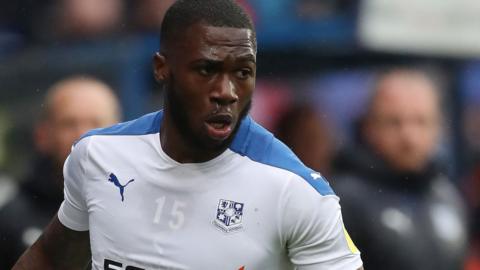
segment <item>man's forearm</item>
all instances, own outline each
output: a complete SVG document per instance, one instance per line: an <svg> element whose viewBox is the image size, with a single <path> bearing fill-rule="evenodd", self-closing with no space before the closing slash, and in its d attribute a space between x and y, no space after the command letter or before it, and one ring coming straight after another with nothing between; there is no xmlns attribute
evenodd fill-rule
<svg viewBox="0 0 480 270"><path fill-rule="evenodd" d="M26 269L31 270L59 269L84 270L90 260L89 237L88 232L78 232L70 230L62 225L56 216L47 227L41 237L23 254L12 270L22 270Z"/></svg>
<svg viewBox="0 0 480 270"><path fill-rule="evenodd" d="M38 241L28 249L20 258L12 269L13 270L33 270L37 269L41 270L46 269L54 269L50 261L39 246L42 244Z"/></svg>

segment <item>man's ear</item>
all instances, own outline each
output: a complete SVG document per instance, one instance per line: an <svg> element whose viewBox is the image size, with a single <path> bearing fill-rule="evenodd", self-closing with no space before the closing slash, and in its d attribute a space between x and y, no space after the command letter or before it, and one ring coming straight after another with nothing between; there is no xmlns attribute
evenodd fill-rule
<svg viewBox="0 0 480 270"><path fill-rule="evenodd" d="M158 52L154 55L153 62L153 68L154 76L157 82L162 82L168 78L169 76L169 68L166 62L166 57Z"/></svg>

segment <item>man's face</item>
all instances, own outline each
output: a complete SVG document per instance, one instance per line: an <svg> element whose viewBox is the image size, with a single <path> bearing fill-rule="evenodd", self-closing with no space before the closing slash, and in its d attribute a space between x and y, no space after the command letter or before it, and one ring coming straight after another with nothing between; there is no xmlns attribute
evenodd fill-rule
<svg viewBox="0 0 480 270"><path fill-rule="evenodd" d="M183 138L196 147L202 149L220 149L225 147L229 144L242 117L248 112L255 83L256 63L256 52L253 34L252 30L233 28L208 26L198 23L191 26L179 39L175 46L169 46L168 50L165 55L165 66L168 70L165 80L167 95L166 107Z"/></svg>
<svg viewBox="0 0 480 270"><path fill-rule="evenodd" d="M415 172L421 170L432 155L437 144L440 127L440 116L438 99L434 92L433 86L421 77L396 76L392 75L384 80L379 85L379 91L373 102L371 112L364 129L364 134L369 145L392 167L398 170Z"/></svg>
<svg viewBox="0 0 480 270"><path fill-rule="evenodd" d="M56 93L52 100L48 119L38 127L44 138L44 151L55 159L57 163L62 164L70 152L72 144L83 134L89 130L95 128L104 127L116 123L118 120L116 104L112 96L98 85L97 84L76 82L65 85L61 90Z"/></svg>

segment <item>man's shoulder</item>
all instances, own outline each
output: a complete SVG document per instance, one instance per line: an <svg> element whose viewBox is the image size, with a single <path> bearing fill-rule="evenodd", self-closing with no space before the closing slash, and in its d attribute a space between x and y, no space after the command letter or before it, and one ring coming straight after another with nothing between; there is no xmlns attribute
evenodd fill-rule
<svg viewBox="0 0 480 270"><path fill-rule="evenodd" d="M328 183L321 174L304 165L300 160L286 145L276 138L268 131L257 123L251 118L248 115L242 122L234 140L231 145L230 150L248 158L255 162L285 170L297 175L307 182L322 195L329 195L334 193Z"/></svg>
<svg viewBox="0 0 480 270"><path fill-rule="evenodd" d="M163 116L163 111L159 111L144 115L136 119L130 121L119 123L109 127L103 128L94 129L88 132L81 137L77 142L89 137L96 136L121 136L146 135L151 134L158 133L160 129L161 120Z"/></svg>

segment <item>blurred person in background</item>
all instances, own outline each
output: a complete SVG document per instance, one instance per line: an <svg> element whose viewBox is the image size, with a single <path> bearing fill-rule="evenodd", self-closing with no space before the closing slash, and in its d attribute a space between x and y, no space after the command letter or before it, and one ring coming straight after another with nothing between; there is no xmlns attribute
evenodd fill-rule
<svg viewBox="0 0 480 270"><path fill-rule="evenodd" d="M132 6L132 13L131 18L134 30L144 32L144 31L157 33L159 30L165 14L167 10L176 0L136 0L131 2Z"/></svg>
<svg viewBox="0 0 480 270"><path fill-rule="evenodd" d="M283 142L296 154L305 165L321 173L328 178L331 171L331 165L335 151L334 146L331 128L324 118L322 118L316 110L312 106L305 104L300 104L294 106L284 113L282 117L279 119L275 134Z"/></svg>
<svg viewBox="0 0 480 270"><path fill-rule="evenodd" d="M334 16L339 13L340 13L350 5L351 5L350 0L326 0L322 1L312 0L296 0L296 10L296 14L300 19L305 20L319 20L326 17L330 17Z"/></svg>
<svg viewBox="0 0 480 270"><path fill-rule="evenodd" d="M133 30L140 32L151 32L157 34L161 26L165 14L168 9L176 0L135 0L131 1L132 9L131 22ZM254 17L254 12L247 0L236 0L244 8L250 16Z"/></svg>
<svg viewBox="0 0 480 270"><path fill-rule="evenodd" d="M462 185L463 190L466 196L469 207L470 214L472 218L470 225L471 231L471 247L468 253L468 257L465 270L476 270L480 269L480 119L480 100L470 96L464 114L464 133L466 142L468 147L467 152L471 161L466 178Z"/></svg>
<svg viewBox="0 0 480 270"><path fill-rule="evenodd" d="M53 85L46 94L41 118L36 125L34 130L35 158L26 177L11 200L5 203L0 210L0 269L10 269L23 251L35 241L56 211L63 198L63 179L62 172L63 164L70 151L72 145L82 134L91 129L111 125L120 120L120 108L116 97L110 87L104 83L94 78L82 76L74 76L60 81Z"/></svg>
<svg viewBox="0 0 480 270"><path fill-rule="evenodd" d="M472 218L470 225L471 231L471 246L469 250L465 270L480 270L480 162L476 164L476 165L471 173L463 184L463 188L469 205L470 214Z"/></svg>
<svg viewBox="0 0 480 270"><path fill-rule="evenodd" d="M336 173L332 185L341 198L341 202L345 223L364 254L365 269L369 269L450 270L461 269L467 243L467 217L463 202L456 188L442 171L444 167L435 156L441 134L442 124L441 100L439 90L427 74L419 70L400 68L391 70L379 75L366 113L359 123L358 146L341 153L336 161Z"/></svg>
<svg viewBox="0 0 480 270"><path fill-rule="evenodd" d="M117 0L104 0L100 1L92 0L58 0L53 2L48 11L45 12L44 18L36 28L40 39L46 39L46 41L54 40L55 41L59 40L66 41L90 40L99 38L104 39L123 31L122 27L124 19L125 2Z"/></svg>

